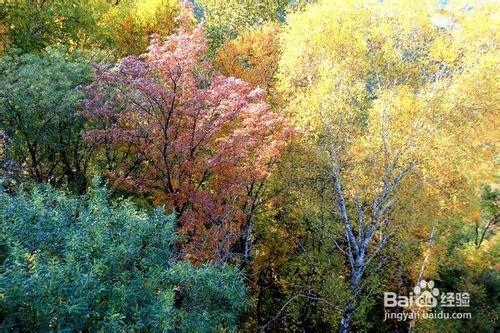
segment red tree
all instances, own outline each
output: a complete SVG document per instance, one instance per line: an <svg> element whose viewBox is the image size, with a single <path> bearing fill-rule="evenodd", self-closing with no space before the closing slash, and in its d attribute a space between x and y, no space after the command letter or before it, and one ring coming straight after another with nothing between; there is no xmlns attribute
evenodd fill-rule
<svg viewBox="0 0 500 333"><path fill-rule="evenodd" d="M154 36L148 52L140 58L126 57L113 66L97 66L96 80L90 87L85 113L93 122L93 129L88 131L86 138L121 156L109 176L116 186L152 197L156 204L162 204L179 215L180 233L184 236L186 256L198 260L212 259L226 261L229 257L231 248L239 239L243 239L243 252L246 258L251 240L251 230L256 208L260 200L263 182L270 174L273 163L280 157L280 151L293 133L293 129L285 122L282 116L272 112L262 100L263 90L253 89L247 84L235 78L222 76L213 72L210 64L203 58L207 48L203 25L194 26L191 11L185 10L179 18L181 27L163 41Z"/></svg>

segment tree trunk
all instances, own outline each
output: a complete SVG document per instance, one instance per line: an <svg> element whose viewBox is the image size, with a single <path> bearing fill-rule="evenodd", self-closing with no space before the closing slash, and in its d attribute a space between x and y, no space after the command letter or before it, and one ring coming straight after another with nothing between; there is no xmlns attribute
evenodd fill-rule
<svg viewBox="0 0 500 333"><path fill-rule="evenodd" d="M362 277L362 269L364 264L365 252L365 248L361 246L359 255L355 261L354 270L352 274L351 281L350 290L353 298L348 304L342 314L341 328L340 330L342 333L349 332L351 321L353 315L356 311L356 307L359 302L360 290L359 291L360 284Z"/></svg>
<svg viewBox="0 0 500 333"><path fill-rule="evenodd" d="M348 333L350 329L351 317L352 319L353 311L353 306L350 305L343 313L342 316L340 331L342 333Z"/></svg>

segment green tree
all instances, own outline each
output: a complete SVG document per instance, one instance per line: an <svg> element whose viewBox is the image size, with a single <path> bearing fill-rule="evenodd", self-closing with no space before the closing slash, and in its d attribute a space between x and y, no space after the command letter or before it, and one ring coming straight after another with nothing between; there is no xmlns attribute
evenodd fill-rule
<svg viewBox="0 0 500 333"><path fill-rule="evenodd" d="M0 319L5 327L16 330L40 331L57 330L93 331L156 330L186 331L235 330L238 316L247 306L246 290L240 273L231 267L206 265L196 268L186 261L180 261L175 245L176 240L174 215L166 216L160 207L149 214L138 210L127 201L110 202L108 190L99 186L96 178L88 195L78 197L65 195L46 185L39 185L17 196L0 193L0 217L2 233L2 262L0 268Z"/></svg>
<svg viewBox="0 0 500 333"><path fill-rule="evenodd" d="M122 56L133 54L138 55L146 51L151 35L155 33L164 36L171 33L176 23L174 18L178 13L178 0L125 0L121 1L101 0L7 0L0 4L0 54L13 47L24 52L37 52L42 51L49 46L58 45L64 45L70 49L78 48L107 50L111 55Z"/></svg>
<svg viewBox="0 0 500 333"><path fill-rule="evenodd" d="M98 1L74 0L5 0L0 5L0 20L2 27L0 31L0 52L8 46L17 48L25 52L32 52L41 50L48 46L60 43L67 45L77 46L87 43L99 34L99 29L94 12Z"/></svg>
<svg viewBox="0 0 500 333"><path fill-rule="evenodd" d="M82 86L90 83L92 76L89 66L79 58L76 53L66 54L65 49L51 50L45 55L29 54L20 55L14 54L0 58L0 70L3 78L0 83L0 130L6 134L10 141L9 156L24 164L26 170L35 182L49 182L57 186L67 183L81 193L86 189L87 175L92 148L84 144L82 137L84 119L76 114L80 110L84 94Z"/></svg>
<svg viewBox="0 0 500 333"><path fill-rule="evenodd" d="M279 21L284 19L286 11L291 2L288 0L263 0L259 1L247 0L232 0L228 1L220 0L202 0L196 2L201 10L202 16L206 26L206 33L210 43L211 51L215 51L225 42L235 38L248 29L255 28L267 22Z"/></svg>

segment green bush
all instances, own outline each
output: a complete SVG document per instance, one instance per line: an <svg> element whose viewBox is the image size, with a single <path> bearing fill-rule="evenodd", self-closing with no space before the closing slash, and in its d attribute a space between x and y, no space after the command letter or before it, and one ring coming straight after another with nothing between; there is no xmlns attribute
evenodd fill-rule
<svg viewBox="0 0 500 333"><path fill-rule="evenodd" d="M217 267L206 265L195 269L188 261L179 261L175 246L176 237L173 215L165 216L160 207L150 214L138 210L129 202L121 200L114 204L110 203L108 192L95 181L88 195L79 197L62 194L47 185L40 185L23 194L12 196L0 192L0 217L2 232L2 249L0 272L0 318L4 329L31 331L63 330L72 331L88 330L121 331L139 330L144 331L192 331L235 330L239 313L247 307L246 289L237 270L227 266Z"/></svg>

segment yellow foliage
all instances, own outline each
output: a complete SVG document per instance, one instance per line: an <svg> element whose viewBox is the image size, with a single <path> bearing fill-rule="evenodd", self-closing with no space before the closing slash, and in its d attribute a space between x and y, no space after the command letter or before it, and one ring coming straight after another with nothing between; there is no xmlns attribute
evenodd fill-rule
<svg viewBox="0 0 500 333"><path fill-rule="evenodd" d="M471 104L493 112L496 105L496 75L497 57L474 53L475 65L469 65L469 55L463 53L462 41L457 41L454 30L446 29L436 23L436 15L444 16L438 22L446 21L443 13L435 9L431 3L407 1L377 3L368 1L345 0L333 2L325 1L309 6L305 12L290 15L288 27L282 35L283 53L280 63L279 88L289 100L287 110L313 142L326 140L342 151L342 158L346 163L346 178L353 187L351 194L363 188L366 195L373 194L379 186L384 167L384 141L392 157L400 155L398 162L403 167L417 162L422 176L428 182L429 190L447 194L444 206L452 203L462 182L474 183L479 178L491 174L491 149L485 146L493 137L491 122L466 110ZM467 88L468 80L483 83L484 90ZM463 97L457 100L456 88ZM416 184L407 184L408 189Z"/></svg>
<svg viewBox="0 0 500 333"><path fill-rule="evenodd" d="M381 192L389 161L397 161L396 173L411 167L411 173L403 179L395 195L391 223L400 226L398 238L411 237L426 244L432 228L462 215L468 223L478 212L479 184L491 182L495 174L495 155L498 133L499 77L499 59L497 48L498 6L495 2L477 3L473 10L439 9L434 2L341 0L321 2L307 6L305 11L292 14L287 18L288 24L281 35L282 53L279 63L277 90L288 103L285 109L304 134L311 150L322 150L325 156L334 151L338 156L346 199L352 204L357 196L369 204ZM438 270L432 258L427 268L430 272ZM434 256L444 250L437 245L433 247Z"/></svg>
<svg viewBox="0 0 500 333"><path fill-rule="evenodd" d="M112 6L102 17L99 23L104 26L113 44L117 56L136 55L144 53L150 42L150 38L152 34L158 34L164 36L170 35L175 27L175 17L178 15L179 9L175 0L132 0L121 2L117 5Z"/></svg>
<svg viewBox="0 0 500 333"><path fill-rule="evenodd" d="M10 42L7 36L7 26L4 24L0 24L0 55L4 53L8 46L9 46Z"/></svg>
<svg viewBox="0 0 500 333"><path fill-rule="evenodd" d="M276 23L269 23L256 29L247 30L235 39L226 43L219 49L214 62L216 67L222 74L239 78L255 87L259 86L271 94L275 84L274 76L277 69L277 64L279 57L279 46L277 37L281 27Z"/></svg>
<svg viewBox="0 0 500 333"><path fill-rule="evenodd" d="M499 256L500 244L499 240L500 236L496 234L490 239L485 240L479 248L476 248L472 243L461 249L459 254L463 260L462 263L464 269L472 273L478 274L483 271L488 269L492 270L496 270L500 269L498 260Z"/></svg>
<svg viewBox="0 0 500 333"><path fill-rule="evenodd" d="M207 35L210 42L212 51L216 50L227 41L235 38L241 33L249 29L253 29L268 22L277 22L285 9L289 5L290 1L286 0L262 0L258 1L252 0L201 0L196 2L203 9L203 17L205 22Z"/></svg>

